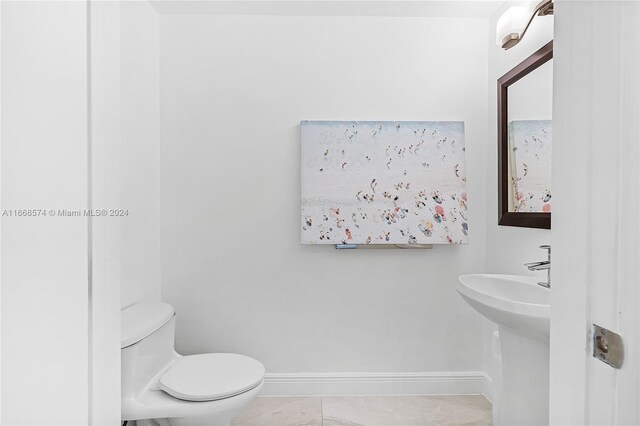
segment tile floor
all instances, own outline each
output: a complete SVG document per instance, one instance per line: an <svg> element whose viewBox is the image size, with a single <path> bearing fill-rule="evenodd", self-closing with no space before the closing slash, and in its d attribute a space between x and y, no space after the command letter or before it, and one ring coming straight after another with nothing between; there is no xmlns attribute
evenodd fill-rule
<svg viewBox="0 0 640 426"><path fill-rule="evenodd" d="M260 397L239 416L234 419L232 426L414 426L437 425L491 425L491 405L482 395L431 395L427 396L348 396L302 397Z"/></svg>

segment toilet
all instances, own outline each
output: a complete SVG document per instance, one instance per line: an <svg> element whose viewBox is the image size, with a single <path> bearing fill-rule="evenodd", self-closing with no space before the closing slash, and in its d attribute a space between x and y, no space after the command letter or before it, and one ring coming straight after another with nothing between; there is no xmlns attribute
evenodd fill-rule
<svg viewBox="0 0 640 426"><path fill-rule="evenodd" d="M121 340L122 402L121 406L122 420L135 421L137 426L229 426L232 418L236 416L252 401L257 397L263 385L265 366L255 359L240 354L222 353L213 353L183 356L174 351L175 313L171 305L158 302L147 302L133 305L121 311Z"/></svg>

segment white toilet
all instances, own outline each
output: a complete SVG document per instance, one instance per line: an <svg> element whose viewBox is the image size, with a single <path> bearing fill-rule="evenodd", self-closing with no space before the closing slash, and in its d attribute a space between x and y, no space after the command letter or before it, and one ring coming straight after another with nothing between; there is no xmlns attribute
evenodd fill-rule
<svg viewBox="0 0 640 426"><path fill-rule="evenodd" d="M171 305L158 302L136 304L121 311L122 327L121 347L122 391L122 420L136 420L137 426L157 425L164 426L228 426L233 418L260 393L266 368L258 361L240 354L217 353L182 356L174 351L175 314Z"/></svg>

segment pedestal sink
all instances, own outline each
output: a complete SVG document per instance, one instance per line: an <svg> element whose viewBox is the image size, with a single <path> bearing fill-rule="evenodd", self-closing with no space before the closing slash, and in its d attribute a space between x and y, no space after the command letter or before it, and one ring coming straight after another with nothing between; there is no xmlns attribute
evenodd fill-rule
<svg viewBox="0 0 640 426"><path fill-rule="evenodd" d="M541 425L548 424L549 401L549 344L550 290L537 285L538 278L512 275L474 274L460 276L456 288L466 302L479 313L498 325L502 357L502 388L496 404L498 410L495 423L499 425Z"/></svg>

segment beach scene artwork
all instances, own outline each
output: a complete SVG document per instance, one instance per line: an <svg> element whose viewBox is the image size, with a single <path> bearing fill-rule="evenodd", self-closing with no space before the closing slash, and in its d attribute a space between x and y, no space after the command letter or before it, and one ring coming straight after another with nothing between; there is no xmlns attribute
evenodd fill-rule
<svg viewBox="0 0 640 426"><path fill-rule="evenodd" d="M552 120L518 120L509 123L509 133L511 176L513 187L513 212L545 212L550 213L552 208L551 177L552 133Z"/></svg>
<svg viewBox="0 0 640 426"><path fill-rule="evenodd" d="M468 203L465 167L464 121L302 121L300 125L301 137L301 244L467 244L469 230L467 208Z"/></svg>

